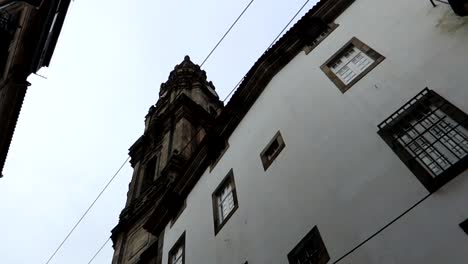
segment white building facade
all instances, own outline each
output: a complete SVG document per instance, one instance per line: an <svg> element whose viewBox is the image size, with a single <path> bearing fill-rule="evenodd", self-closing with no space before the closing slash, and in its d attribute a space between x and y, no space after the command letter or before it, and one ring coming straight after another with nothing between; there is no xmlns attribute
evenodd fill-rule
<svg viewBox="0 0 468 264"><path fill-rule="evenodd" d="M437 2L435 7L428 1L322 0L270 50L263 55L216 120L221 124L217 134L226 141L216 157L194 169L195 160L204 154L197 151L184 175L201 171L197 177L190 177L189 187L175 187L184 203L170 221L157 221L161 211L154 210L144 227L160 241L159 261L153 263L211 263L215 264L258 263L468 263L468 118L468 18L455 13L450 5ZM278 69L271 74L266 70L269 66ZM309 32L307 26L322 28ZM289 51L302 45L299 53ZM112 263L132 263L120 260Z"/></svg>

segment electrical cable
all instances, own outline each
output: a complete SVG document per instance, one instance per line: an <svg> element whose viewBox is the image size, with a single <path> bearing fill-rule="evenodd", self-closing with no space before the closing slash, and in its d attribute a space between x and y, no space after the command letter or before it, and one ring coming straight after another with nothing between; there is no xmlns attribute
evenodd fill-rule
<svg viewBox="0 0 468 264"><path fill-rule="evenodd" d="M104 192L112 182L118 174L128 161L131 157L127 157L120 167L116 172L110 179L101 191L87 209L67 235L62 241L53 253L45 263L48 264L54 257L68 239L74 231L91 209Z"/></svg>
<svg viewBox="0 0 468 264"><path fill-rule="evenodd" d="M196 139L198 135L202 129L203 128L199 128L196 132L194 136L190 139L179 152L181 153L192 143L194 139ZM111 237L109 237L105 242L97 251L93 257L89 260L88 264L90 264L99 254L108 242L110 241Z"/></svg>
<svg viewBox="0 0 468 264"><path fill-rule="evenodd" d="M224 34L214 47L206 57L200 65L201 68L217 48L224 39L229 33L243 15L247 10L250 6L255 0L251 0L248 4L236 19L229 28Z"/></svg>
<svg viewBox="0 0 468 264"><path fill-rule="evenodd" d="M309 2L311 0L307 0L295 14L285 26L281 31L275 38L271 43L266 50L269 50L278 39L289 26L304 8ZM239 86L242 82L244 80L245 76L243 76L238 83L229 93L222 101L224 103Z"/></svg>
<svg viewBox="0 0 468 264"><path fill-rule="evenodd" d="M111 237L110 236L98 250L94 255L89 261L88 264L91 264L93 261L99 254L109 241L110 241Z"/></svg>

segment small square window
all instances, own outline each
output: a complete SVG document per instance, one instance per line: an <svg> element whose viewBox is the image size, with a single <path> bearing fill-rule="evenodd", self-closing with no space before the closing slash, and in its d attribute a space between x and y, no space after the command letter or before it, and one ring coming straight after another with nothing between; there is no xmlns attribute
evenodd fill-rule
<svg viewBox="0 0 468 264"><path fill-rule="evenodd" d="M215 167L217 164L221 159L228 149L230 145L229 145L228 141L225 141L220 144L224 144L222 146L216 153L218 153L219 154L215 155L216 157L211 163L209 167L209 171L211 172Z"/></svg>
<svg viewBox="0 0 468 264"><path fill-rule="evenodd" d="M288 259L290 264L324 264L326 263L331 259L319 232L318 228L315 226L299 243L288 255Z"/></svg>
<svg viewBox="0 0 468 264"><path fill-rule="evenodd" d="M467 218L464 222L460 223L460 226L464 232L468 235L468 220Z"/></svg>
<svg viewBox="0 0 468 264"><path fill-rule="evenodd" d="M338 24L332 23L327 25L324 31L317 37L313 40L311 44L306 46L304 49L305 53L308 54L314 49L325 39L338 27Z"/></svg>
<svg viewBox="0 0 468 264"><path fill-rule="evenodd" d="M280 132L279 130L261 153L260 155L264 169L265 171L269 167L283 149L285 146L285 144Z"/></svg>
<svg viewBox="0 0 468 264"><path fill-rule="evenodd" d="M214 192L212 196L213 202L213 209L215 229L215 234L217 234L222 227L234 213L238 207L238 204L236 191L233 174L232 168L230 171L217 188Z"/></svg>
<svg viewBox="0 0 468 264"><path fill-rule="evenodd" d="M185 262L185 232L184 232L169 252L169 256L168 263L171 264L184 264Z"/></svg>
<svg viewBox="0 0 468 264"><path fill-rule="evenodd" d="M379 126L379 134L429 191L433 192L468 168L468 116L463 112L436 93L426 88L409 101L383 122Z"/></svg>
<svg viewBox="0 0 468 264"><path fill-rule="evenodd" d="M187 203L186 204L186 200L185 198L181 206L179 206L179 208L173 217L170 222L170 227L172 227L175 222L176 222L179 217L183 212L186 207Z"/></svg>
<svg viewBox="0 0 468 264"><path fill-rule="evenodd" d="M322 70L339 89L343 93L346 91L360 79L363 77L381 62L385 59L383 56L356 38L354 36L347 44L336 53L326 62L321 67Z"/></svg>

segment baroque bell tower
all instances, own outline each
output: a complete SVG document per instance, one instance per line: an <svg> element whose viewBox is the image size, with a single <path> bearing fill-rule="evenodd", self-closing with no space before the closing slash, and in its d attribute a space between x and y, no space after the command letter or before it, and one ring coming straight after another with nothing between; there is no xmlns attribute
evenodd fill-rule
<svg viewBox="0 0 468 264"><path fill-rule="evenodd" d="M170 206L163 211L157 213L158 217L169 219L174 217L183 207L183 201L177 198L175 194L169 193L170 186L175 184L179 178L179 174L190 159L203 139L214 123L216 117L223 107L212 82L207 81L206 73L191 61L189 56L185 56L184 60L171 72L167 81L161 84L158 101L155 105L151 106L145 120L145 129L144 133L129 150L130 162L134 170L127 197L126 205L120 216L119 224L112 231L113 246L115 250L112 264L160 264L164 230L158 235L153 235L145 229L145 224L157 204L163 199L171 199Z"/></svg>

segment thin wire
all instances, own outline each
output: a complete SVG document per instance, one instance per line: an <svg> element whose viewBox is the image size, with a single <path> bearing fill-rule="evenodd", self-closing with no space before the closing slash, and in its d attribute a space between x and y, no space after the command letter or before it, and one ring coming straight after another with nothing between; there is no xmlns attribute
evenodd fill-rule
<svg viewBox="0 0 468 264"><path fill-rule="evenodd" d="M192 143L194 139L196 139L198 135L202 129L203 128L199 128L196 132L195 134L190 140L179 152L181 153ZM89 264L96 258L108 242L110 241L111 237L109 237L106 241L99 249L95 254L90 260L88 263Z"/></svg>
<svg viewBox="0 0 468 264"><path fill-rule="evenodd" d="M272 42L268 48L267 50L273 46L273 45L282 34L289 26L299 14L308 3L311 0L307 0L296 13L286 25L282 30Z"/></svg>
<svg viewBox="0 0 468 264"><path fill-rule="evenodd" d="M270 49L273 45L283 33L289 26L304 8L309 2L311 0L307 0L290 20L277 36L274 39L266 50ZM222 101L223 102L225 102L229 97L239 86L242 82L244 80L245 76L243 76L237 84Z"/></svg>
<svg viewBox="0 0 468 264"><path fill-rule="evenodd" d="M247 10L250 6L255 0L251 0L248 4L240 14L237 18L232 24L228 30L226 31L222 37L210 52L204 60L200 65L201 68L204 64L212 54L217 48L224 39L229 33L243 15Z"/></svg>
<svg viewBox="0 0 468 264"><path fill-rule="evenodd" d="M239 86L242 82L244 80L245 76L243 76L237 84L235 87L234 85L234 87L224 99L222 102L225 102L228 98Z"/></svg>
<svg viewBox="0 0 468 264"><path fill-rule="evenodd" d="M105 242L99 249L95 254L89 261L88 264L92 263L92 262L99 254L109 241L110 241L111 237L109 237Z"/></svg>
<svg viewBox="0 0 468 264"><path fill-rule="evenodd" d="M115 178L131 157L127 157L127 158L116 172L110 179L108 182L94 200L81 217L70 231L47 261L45 264L51 263L50 262L61 248L71 235L74 231L91 209L104 192Z"/></svg>
<svg viewBox="0 0 468 264"><path fill-rule="evenodd" d="M376 232L359 244L340 258L333 262L333 264L335 264L339 262L349 255L351 254L360 247L375 237L387 228L404 216L432 195L432 193L429 193L424 197L409 208L401 214L391 221L381 228Z"/></svg>

